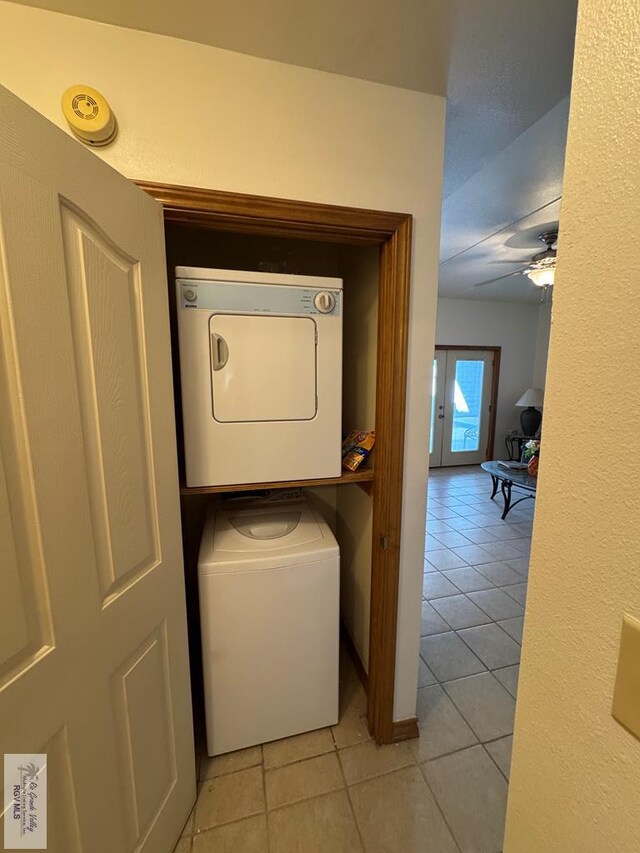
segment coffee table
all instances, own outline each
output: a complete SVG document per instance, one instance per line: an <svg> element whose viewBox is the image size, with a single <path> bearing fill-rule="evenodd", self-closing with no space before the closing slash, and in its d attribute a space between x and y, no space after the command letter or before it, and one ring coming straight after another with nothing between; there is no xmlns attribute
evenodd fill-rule
<svg viewBox="0 0 640 853"><path fill-rule="evenodd" d="M527 469L513 469L505 468L496 461L481 462L481 468L491 475L493 485L491 499L495 497L500 486L504 502L504 510L501 517L503 521L512 508L519 503L528 499L535 499L537 483L537 477L533 477L528 474ZM512 488L518 489L527 493L512 502Z"/></svg>

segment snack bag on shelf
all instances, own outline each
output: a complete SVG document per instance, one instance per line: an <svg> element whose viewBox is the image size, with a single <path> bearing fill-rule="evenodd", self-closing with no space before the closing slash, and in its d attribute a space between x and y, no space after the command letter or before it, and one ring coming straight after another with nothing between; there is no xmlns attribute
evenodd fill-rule
<svg viewBox="0 0 640 853"><path fill-rule="evenodd" d="M351 431L344 440L342 446L342 467L349 471L354 471L362 465L367 459L375 443L375 431Z"/></svg>

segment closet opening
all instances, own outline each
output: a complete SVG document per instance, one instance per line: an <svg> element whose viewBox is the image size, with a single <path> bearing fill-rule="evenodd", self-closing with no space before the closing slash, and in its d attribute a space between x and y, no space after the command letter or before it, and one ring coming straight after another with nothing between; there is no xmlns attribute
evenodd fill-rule
<svg viewBox="0 0 640 853"><path fill-rule="evenodd" d="M300 487L333 528L341 550L341 618L344 638L366 692L367 718L370 732L379 744L417 736L416 719L393 721L403 470L411 225L411 216L154 184L139 184L163 205L165 225L179 458L183 450L176 321L175 266L186 266L338 277L344 280L343 353L343 434L352 430L376 430L376 444L366 468L335 478L230 486L189 488L181 481L181 503L195 714L202 706L197 574L198 550L207 504L227 492ZM185 460L179 459L182 474Z"/></svg>

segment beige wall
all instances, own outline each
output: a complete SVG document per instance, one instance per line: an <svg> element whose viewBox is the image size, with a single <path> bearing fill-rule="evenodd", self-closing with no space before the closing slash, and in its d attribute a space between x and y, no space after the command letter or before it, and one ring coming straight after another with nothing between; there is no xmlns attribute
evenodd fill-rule
<svg viewBox="0 0 640 853"><path fill-rule="evenodd" d="M119 137L111 147L96 153L129 177L273 196L409 212L415 216L411 312L408 416L395 717L401 719L415 714L427 465L427 443L429 363L433 351L443 142L444 102L442 98L264 60L171 38L128 30L0 2L0 80L11 90L61 127L60 93L73 82L86 82L105 92L121 124Z"/></svg>
<svg viewBox="0 0 640 853"><path fill-rule="evenodd" d="M532 387L544 389L546 384L546 376L553 309L553 305L551 299L548 301L538 306L538 317L532 383Z"/></svg>
<svg viewBox="0 0 640 853"><path fill-rule="evenodd" d="M372 429L375 423L379 252L375 247L365 249L345 247L340 250L341 271L345 281L345 296L351 294L348 304L345 298L344 319L344 348L343 423L346 432L355 429ZM372 500L358 486L337 489L337 523L338 537L341 547L341 610L344 622L367 673L369 656L372 537ZM375 464L375 448L368 464Z"/></svg>
<svg viewBox="0 0 640 853"><path fill-rule="evenodd" d="M640 742L615 722L610 713L622 616L626 612L640 618L640 497L636 466L640 412L640 294L638 264L640 209L640 90L638 86L638 45L640 41L640 10L637 0L581 0L564 187L560 248L546 392L545 423L519 691L505 847L506 853L627 853L640 850ZM582 440L576 446L576 428Z"/></svg>
<svg viewBox="0 0 640 853"><path fill-rule="evenodd" d="M516 402L528 388L533 386L538 348L546 363L545 335L548 345L548 314L540 314L540 303L534 303L442 298L437 301L436 343L443 345L501 346L501 354L494 455L498 458L504 458L506 451L504 437L508 431L520 429L520 414L522 409L514 407Z"/></svg>

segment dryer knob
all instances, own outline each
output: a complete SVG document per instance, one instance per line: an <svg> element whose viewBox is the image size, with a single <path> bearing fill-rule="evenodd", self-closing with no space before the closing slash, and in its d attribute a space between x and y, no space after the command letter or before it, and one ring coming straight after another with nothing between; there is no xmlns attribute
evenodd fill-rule
<svg viewBox="0 0 640 853"><path fill-rule="evenodd" d="M330 313L336 305L335 295L327 291L323 291L318 293L317 293L314 299L314 304L317 310L323 313Z"/></svg>
<svg viewBox="0 0 640 853"><path fill-rule="evenodd" d="M185 299L186 300L192 302L196 300L197 295L195 291L191 289L186 289L183 291L183 295Z"/></svg>

